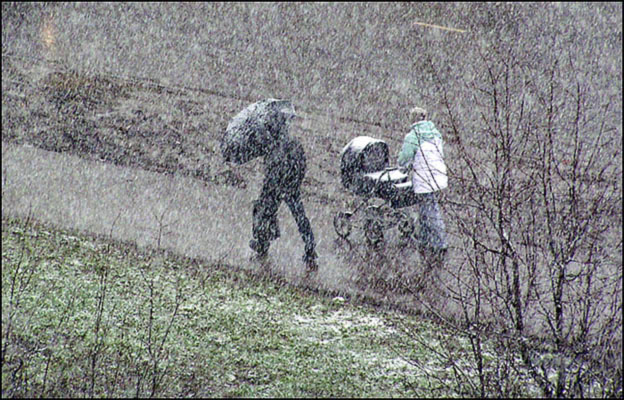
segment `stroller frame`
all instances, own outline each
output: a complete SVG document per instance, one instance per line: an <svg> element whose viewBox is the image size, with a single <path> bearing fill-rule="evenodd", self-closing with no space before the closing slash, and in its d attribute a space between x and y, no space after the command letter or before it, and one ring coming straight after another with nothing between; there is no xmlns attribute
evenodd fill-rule
<svg viewBox="0 0 624 400"><path fill-rule="evenodd" d="M366 240L369 245L378 245L384 241L384 231L397 227L403 238L409 237L414 231L414 225L409 215L399 209L392 207L391 201L386 199L380 204L371 204L372 200L377 197L372 196L367 196L360 200L353 210L341 211L334 216L333 223L337 235L343 239L347 240L354 227L363 230ZM363 221L358 221L358 215L363 213ZM390 170L396 170L397 168L387 169Z"/></svg>
<svg viewBox="0 0 624 400"><path fill-rule="evenodd" d="M334 216L333 223L337 235L343 239L347 240L354 227L363 230L368 245L377 245L384 242L384 231L397 226L399 231L403 238L409 237L414 231L414 225L409 215L399 209L412 205L416 202L408 176L400 172L397 167L389 167L388 147L384 141L364 136L353 139L343 150L341 164L342 183L344 187L362 199L352 210L340 211ZM373 202L373 198L384 200L380 204Z"/></svg>

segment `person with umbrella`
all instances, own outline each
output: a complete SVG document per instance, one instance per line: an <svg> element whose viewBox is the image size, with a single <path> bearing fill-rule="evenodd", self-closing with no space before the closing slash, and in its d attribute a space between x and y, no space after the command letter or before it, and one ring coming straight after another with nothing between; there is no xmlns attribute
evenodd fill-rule
<svg viewBox="0 0 624 400"><path fill-rule="evenodd" d="M304 261L309 269L317 269L314 236L302 203L300 187L305 175L306 165L305 152L299 140L289 134L290 123L297 116L291 102L287 100L267 99L252 104L235 116L228 125L222 144L224 160L242 164L256 157L264 157L264 168L265 172L262 189L259 198L254 203L251 247L259 257L266 257L271 241L280 237L277 212L282 201L286 203L294 218L305 245Z"/></svg>

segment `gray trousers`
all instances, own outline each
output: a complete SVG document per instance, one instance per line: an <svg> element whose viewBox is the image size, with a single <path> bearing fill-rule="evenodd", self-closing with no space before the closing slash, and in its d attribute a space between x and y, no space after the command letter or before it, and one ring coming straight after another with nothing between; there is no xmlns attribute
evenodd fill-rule
<svg viewBox="0 0 624 400"><path fill-rule="evenodd" d="M418 215L413 215L415 223L418 227L417 231L415 236L420 248L437 252L448 248L447 238L445 225L437 198L439 193L435 192L427 193L417 194L418 201L415 207Z"/></svg>

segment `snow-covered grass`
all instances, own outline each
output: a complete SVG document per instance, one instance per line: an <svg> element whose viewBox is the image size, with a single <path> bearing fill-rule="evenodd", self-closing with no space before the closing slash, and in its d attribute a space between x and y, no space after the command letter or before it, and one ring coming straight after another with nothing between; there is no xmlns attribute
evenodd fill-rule
<svg viewBox="0 0 624 400"><path fill-rule="evenodd" d="M468 340L453 337L438 326L419 318L354 304L341 297L324 297L273 282L231 267L212 265L155 252L139 252L130 246L16 220L2 220L2 397L103 396L109 397L184 396L302 397L307 396L336 397L387 397L458 396L470 394L457 380L457 374L440 353L452 351L467 377L472 376ZM453 349L442 348L453 342Z"/></svg>

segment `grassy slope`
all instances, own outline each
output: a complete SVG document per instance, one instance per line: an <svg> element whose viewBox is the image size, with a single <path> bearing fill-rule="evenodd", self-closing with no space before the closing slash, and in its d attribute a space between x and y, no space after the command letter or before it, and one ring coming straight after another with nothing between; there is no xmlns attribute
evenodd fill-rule
<svg viewBox="0 0 624 400"><path fill-rule="evenodd" d="M152 253L138 252L128 246L14 220L3 220L2 235L2 396L165 396L273 396L286 397L309 396L451 396L463 393L453 383L453 370L428 346L450 339L439 328L416 318L355 305L338 298L321 297L234 270ZM460 361L466 348L465 342L457 338L455 351Z"/></svg>

